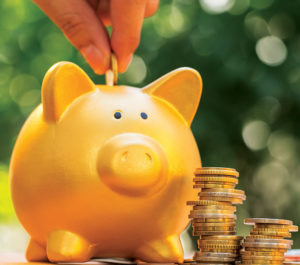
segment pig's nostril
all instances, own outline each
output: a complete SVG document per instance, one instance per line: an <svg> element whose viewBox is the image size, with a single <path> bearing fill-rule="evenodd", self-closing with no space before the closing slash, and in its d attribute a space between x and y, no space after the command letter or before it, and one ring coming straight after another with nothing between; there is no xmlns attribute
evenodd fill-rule
<svg viewBox="0 0 300 265"><path fill-rule="evenodd" d="M128 155L128 151L127 151L123 153L121 157L121 159L124 163L127 159Z"/></svg>
<svg viewBox="0 0 300 265"><path fill-rule="evenodd" d="M145 153L147 159L151 162L152 161L152 157L149 153Z"/></svg>

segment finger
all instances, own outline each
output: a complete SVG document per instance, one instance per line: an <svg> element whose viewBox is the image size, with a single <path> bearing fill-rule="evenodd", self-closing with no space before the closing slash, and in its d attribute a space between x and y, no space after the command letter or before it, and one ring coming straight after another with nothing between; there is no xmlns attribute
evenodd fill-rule
<svg viewBox="0 0 300 265"><path fill-rule="evenodd" d="M64 33L70 41L82 54L97 74L104 74L110 65L110 47L108 34L105 28L88 2L81 0L70 0L66 1L56 0L33 0L54 22Z"/></svg>
<svg viewBox="0 0 300 265"><path fill-rule="evenodd" d="M97 13L100 18L102 22L105 26L109 26L111 25L110 12L110 0L101 0L98 5L97 9Z"/></svg>
<svg viewBox="0 0 300 265"><path fill-rule="evenodd" d="M157 10L159 5L159 0L148 0L146 5L145 16L145 17L149 17L153 15Z"/></svg>
<svg viewBox="0 0 300 265"><path fill-rule="evenodd" d="M105 26L109 26L111 25L110 10L110 0L101 0L98 5L96 9L97 9L97 13L100 18ZM146 5L144 17L149 17L153 15L157 10L159 5L159 0L148 0ZM91 1L93 0L88 0Z"/></svg>
<svg viewBox="0 0 300 265"><path fill-rule="evenodd" d="M124 72L127 68L131 60L133 53L139 45L140 39L140 34L145 13L145 9L147 1L143 0L135 1L137 0L111 0L111 19L113 31L111 37L111 45L112 49L116 55L118 63L119 72Z"/></svg>

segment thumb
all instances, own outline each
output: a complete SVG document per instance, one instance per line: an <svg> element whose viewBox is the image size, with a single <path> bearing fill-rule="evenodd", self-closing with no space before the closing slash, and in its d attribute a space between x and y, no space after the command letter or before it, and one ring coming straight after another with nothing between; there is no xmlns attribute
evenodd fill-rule
<svg viewBox="0 0 300 265"><path fill-rule="evenodd" d="M93 69L98 74L103 74L110 68L110 58L111 54L110 50L109 37L105 27L89 4L84 0L70 0L66 1L56 0L33 0L53 21L64 33L65 35L70 41L81 53Z"/></svg>

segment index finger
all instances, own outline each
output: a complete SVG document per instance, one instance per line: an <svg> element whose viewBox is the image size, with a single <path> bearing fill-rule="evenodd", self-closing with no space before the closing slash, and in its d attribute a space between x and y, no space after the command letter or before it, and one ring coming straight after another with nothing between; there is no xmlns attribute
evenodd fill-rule
<svg viewBox="0 0 300 265"><path fill-rule="evenodd" d="M144 17L147 0L111 0L111 14L112 28L111 43L112 49L116 55L118 63L119 72L124 72L127 68L131 60L133 53L139 45L140 39L140 34Z"/></svg>

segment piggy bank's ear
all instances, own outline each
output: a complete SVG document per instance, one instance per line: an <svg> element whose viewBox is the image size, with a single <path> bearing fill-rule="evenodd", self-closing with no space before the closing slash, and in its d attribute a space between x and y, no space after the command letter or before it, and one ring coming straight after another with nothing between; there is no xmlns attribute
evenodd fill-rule
<svg viewBox="0 0 300 265"><path fill-rule="evenodd" d="M144 88L141 90L144 92L161 98L165 100L169 103L173 105L181 114L187 122L190 125L197 110L201 95L202 91L202 81L201 77L198 72L193 69L189 68L179 68L165 75Z"/></svg>
<svg viewBox="0 0 300 265"><path fill-rule="evenodd" d="M60 117L68 106L78 97L83 94L95 90L95 86L88 76L76 65L72 63L68 62L61 62L54 65L49 69L44 78L42 86L42 98L43 112L45 120L49 122L54 122L58 121Z"/></svg>

